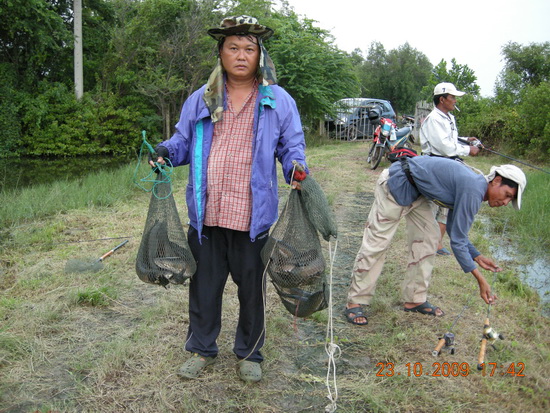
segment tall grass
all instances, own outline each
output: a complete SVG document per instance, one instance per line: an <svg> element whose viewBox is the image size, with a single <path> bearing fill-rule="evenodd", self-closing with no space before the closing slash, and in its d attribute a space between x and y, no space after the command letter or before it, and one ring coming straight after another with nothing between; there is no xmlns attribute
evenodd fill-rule
<svg viewBox="0 0 550 413"><path fill-rule="evenodd" d="M521 244L530 245L534 245L539 249L546 252L550 250L550 176L541 172L527 172L527 179L528 182L522 202L521 210L517 211L507 210L505 215L509 216L509 222L520 236Z"/></svg>
<svg viewBox="0 0 550 413"><path fill-rule="evenodd" d="M119 201L124 201L129 199L141 190L133 182L147 176L151 170L147 163L142 163L137 168L135 164L122 165L119 169L98 172L90 174L83 178L62 180L47 184L41 184L16 190L5 190L0 193L0 228L18 224L75 209L110 206ZM187 168L174 168L174 175L180 183L187 173Z"/></svg>
<svg viewBox="0 0 550 413"><path fill-rule="evenodd" d="M524 253L537 254L541 252L547 252L550 248L550 176L542 172L533 172L524 168L527 178L527 185L522 198L521 208L518 212L511 205L505 208L500 208L488 212L494 225L500 225L502 232L506 235L512 233L514 234L514 239Z"/></svg>
<svg viewBox="0 0 550 413"><path fill-rule="evenodd" d="M506 207L494 208L484 207L483 214L490 217L494 232L513 239L521 253L538 255L547 253L550 248L550 175L522 165L517 165L523 170L527 178L527 185L522 197L521 209L519 211L514 209L511 204ZM492 165L515 164L498 156L491 155L466 158L466 163L479 169L487 175ZM549 166L543 166L546 170Z"/></svg>

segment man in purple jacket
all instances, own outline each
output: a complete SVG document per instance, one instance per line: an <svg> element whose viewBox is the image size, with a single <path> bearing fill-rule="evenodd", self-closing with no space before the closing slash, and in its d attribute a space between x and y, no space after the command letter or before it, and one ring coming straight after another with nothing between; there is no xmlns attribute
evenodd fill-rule
<svg viewBox="0 0 550 413"><path fill-rule="evenodd" d="M210 76L208 83L191 95L184 104L175 134L156 148L161 164L167 157L173 166L190 165L186 198L190 223L188 238L193 255L197 262L197 270L190 282L189 297L189 326L185 348L193 354L178 372L180 377L190 379L197 378L204 368L214 362L218 352L217 339L221 326L222 295L229 273L238 287L239 317L233 350L238 359L239 377L246 382L260 381L262 373L260 363L264 359L260 351L264 343L265 325L265 286L264 267L260 254L278 214L278 199L276 159L281 163L285 180L294 185L306 175L292 175L294 160L305 166L305 140L299 115L295 102L289 94L276 84L275 70L262 42L274 32L247 15L225 18L219 27L208 30L209 35L218 41L218 64Z"/></svg>

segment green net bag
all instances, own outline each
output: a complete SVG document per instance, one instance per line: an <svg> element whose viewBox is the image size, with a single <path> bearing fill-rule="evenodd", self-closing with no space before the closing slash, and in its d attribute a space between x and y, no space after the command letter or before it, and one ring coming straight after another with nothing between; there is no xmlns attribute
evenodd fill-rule
<svg viewBox="0 0 550 413"><path fill-rule="evenodd" d="M170 180L163 180L160 171L151 197L147 217L136 261L136 273L143 282L166 286L171 283L176 284L182 284L196 272L196 263L190 250L185 233L182 226L172 193Z"/></svg>
<svg viewBox="0 0 550 413"><path fill-rule="evenodd" d="M325 240L328 242L331 236L335 238L337 237L337 226L325 195L319 184L311 177L307 176L301 183L301 189L300 193L302 202L307 215L312 224Z"/></svg>
<svg viewBox="0 0 550 413"><path fill-rule="evenodd" d="M302 183L302 191L293 189L279 219L273 228L266 244L262 250L262 259L271 280L285 308L293 315L297 317L306 317L328 306L326 291L325 260L323 255L317 227L322 228L320 232L327 239L332 235L336 236L336 226L328 208L328 204L321 189L311 177L307 177ZM326 215L324 223L322 215Z"/></svg>

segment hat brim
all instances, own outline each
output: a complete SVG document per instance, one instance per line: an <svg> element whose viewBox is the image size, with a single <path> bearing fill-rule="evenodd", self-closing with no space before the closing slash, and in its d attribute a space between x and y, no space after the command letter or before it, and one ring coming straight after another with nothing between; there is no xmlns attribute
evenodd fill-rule
<svg viewBox="0 0 550 413"><path fill-rule="evenodd" d="M515 199L512 200L512 204L513 206L516 210L520 210L521 206L521 202L523 189L521 185L518 185L517 195Z"/></svg>
<svg viewBox="0 0 550 413"><path fill-rule="evenodd" d="M239 25L225 28L215 28L208 30L208 34L215 39L219 40L224 37L235 35L252 35L264 40L272 36L273 30L267 27L261 25L255 24L243 24Z"/></svg>

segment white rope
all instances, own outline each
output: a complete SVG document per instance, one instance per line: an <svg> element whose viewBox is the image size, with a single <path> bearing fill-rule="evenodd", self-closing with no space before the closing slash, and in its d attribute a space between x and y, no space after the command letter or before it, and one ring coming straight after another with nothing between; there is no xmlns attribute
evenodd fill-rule
<svg viewBox="0 0 550 413"><path fill-rule="evenodd" d="M258 338L252 349L249 353L243 360L247 360L252 354L256 348L260 341L263 335L265 342L267 339L267 276L268 268L271 262L276 245L275 242L266 263L264 269L262 276L262 287L263 307L264 317L263 332ZM286 208L289 203L290 199L290 194L294 188L290 188L289 195L283 208L283 213L286 213L287 208ZM293 177L296 167L295 165L292 171L292 175ZM285 215L281 215L280 219Z"/></svg>
<svg viewBox="0 0 550 413"><path fill-rule="evenodd" d="M332 280L334 260L338 242L336 239L333 252L331 248L332 244L329 240L329 256L330 266L328 283L329 289L328 315L326 341L325 348L329 358L326 379L326 384L328 392L328 399L330 400L330 404L325 407L325 413L332 413L336 411L338 395L336 371L336 364L335 359L340 357L341 353L340 347L334 343L333 326L333 308Z"/></svg>

